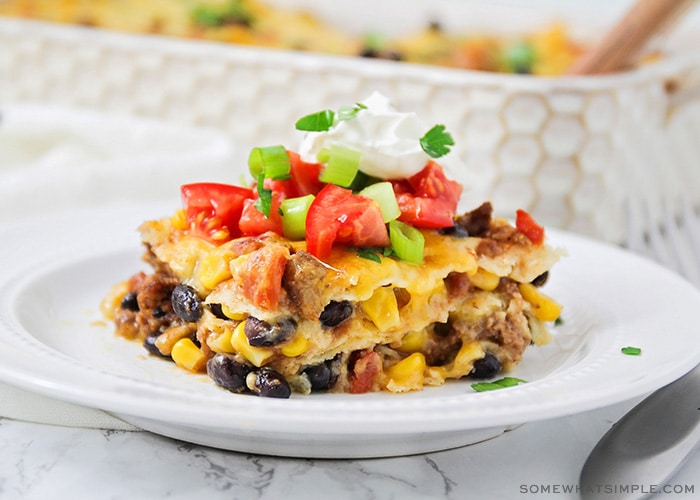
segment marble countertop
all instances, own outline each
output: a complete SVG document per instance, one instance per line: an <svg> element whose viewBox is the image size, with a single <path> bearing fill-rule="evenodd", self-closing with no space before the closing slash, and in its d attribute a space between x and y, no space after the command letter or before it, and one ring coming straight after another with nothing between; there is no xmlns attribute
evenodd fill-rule
<svg viewBox="0 0 700 500"><path fill-rule="evenodd" d="M358 499L579 498L576 488L580 471L589 452L611 425L639 400L634 400L605 408L568 417L527 424L491 440L454 450L400 458L360 460L326 460L294 459L234 453L185 443L145 432L111 431L64 427L0 419L0 499L40 500L54 498L69 498L73 500L132 499L285 499L308 498ZM700 491L700 454L696 454L668 484ZM659 499L693 498L690 494L671 492L653 496Z"/></svg>

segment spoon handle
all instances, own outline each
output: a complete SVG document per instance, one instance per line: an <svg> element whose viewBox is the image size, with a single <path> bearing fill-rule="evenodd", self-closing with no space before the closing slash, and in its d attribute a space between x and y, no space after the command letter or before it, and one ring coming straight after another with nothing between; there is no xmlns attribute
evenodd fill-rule
<svg viewBox="0 0 700 500"><path fill-rule="evenodd" d="M579 477L583 500L613 498L605 488L614 485L655 485L659 487L665 484L697 448L700 442L700 366L676 381L650 395L622 418L606 433L590 454ZM630 500L640 498L639 491L629 490L626 495L622 493L613 497L618 500Z"/></svg>
<svg viewBox="0 0 700 500"><path fill-rule="evenodd" d="M651 37L668 29L679 20L682 15L696 0L637 0L617 24L602 38L598 44L579 58L568 72L572 75L585 75L606 73L622 69L635 61L644 47Z"/></svg>

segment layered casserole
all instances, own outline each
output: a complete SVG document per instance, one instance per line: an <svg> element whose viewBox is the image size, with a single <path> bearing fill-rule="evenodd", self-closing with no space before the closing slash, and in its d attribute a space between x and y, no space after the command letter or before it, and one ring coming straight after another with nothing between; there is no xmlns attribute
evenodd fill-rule
<svg viewBox="0 0 700 500"><path fill-rule="evenodd" d="M414 114L396 112L382 96L376 95L339 111L326 110L301 118L296 126L307 134L298 153L279 146L252 149L248 165L254 181L248 186L202 183L182 185L183 207L170 216L142 223L140 231L151 273L140 272L115 285L103 302L104 313L114 321L118 335L141 342L149 352L192 372L207 373L215 383L232 392L277 397L321 391L353 393L414 391L462 378L489 379L512 370L519 363L527 346L549 342L549 325L560 317L561 306L541 290L561 252L546 244L544 229L523 210L514 214L514 223L493 216L488 202L458 215L457 209L463 186L450 179L440 163L454 141L443 126L424 127Z"/></svg>

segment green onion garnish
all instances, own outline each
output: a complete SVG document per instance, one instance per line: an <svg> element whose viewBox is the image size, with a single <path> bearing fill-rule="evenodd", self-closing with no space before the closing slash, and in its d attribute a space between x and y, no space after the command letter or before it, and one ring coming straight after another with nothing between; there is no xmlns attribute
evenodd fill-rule
<svg viewBox="0 0 700 500"><path fill-rule="evenodd" d="M264 214L266 218L269 218L271 210L272 198L272 190L264 188L264 181L265 177L264 173L260 173L257 180L257 187L258 199L256 200L254 205L257 210Z"/></svg>
<svg viewBox="0 0 700 500"><path fill-rule="evenodd" d="M194 24L204 27L219 27L232 24L236 24L250 27L254 20L254 17L242 0L230 0L226 4L220 5L199 5L194 8L191 13L191 18Z"/></svg>
<svg viewBox="0 0 700 500"><path fill-rule="evenodd" d="M389 235L392 248L395 254L400 259L415 264L421 264L423 260L424 246L424 236L418 229L397 220L392 220L389 224Z"/></svg>
<svg viewBox="0 0 700 500"><path fill-rule="evenodd" d="M335 118L335 113L331 110L326 109L322 111L305 116L296 121L296 129L302 131L317 132L328 131L333 125Z"/></svg>
<svg viewBox="0 0 700 500"><path fill-rule="evenodd" d="M471 384L472 389L477 392L483 392L492 390L496 390L515 386L521 383L526 383L525 380L513 377L506 377L501 379L490 382L480 382Z"/></svg>
<svg viewBox="0 0 700 500"><path fill-rule="evenodd" d="M532 68L536 60L536 52L533 46L525 42L519 42L507 47L505 51L505 61L512 73L523 74L529 74L532 72Z"/></svg>
<svg viewBox="0 0 700 500"><path fill-rule="evenodd" d="M353 106L344 106L338 109L338 116L337 114L339 120L347 120L354 119L357 115L360 110L367 109L367 106L361 103L357 103Z"/></svg>
<svg viewBox="0 0 700 500"><path fill-rule="evenodd" d="M277 180L287 178L290 173L290 160L286 149L280 145L275 146L263 147L257 147L252 149L249 155L248 162L250 173L257 179L262 172L265 178Z"/></svg>
<svg viewBox="0 0 700 500"><path fill-rule="evenodd" d="M624 354L633 356L637 356L641 355L642 352L641 348L630 346L625 347L621 348L621 352Z"/></svg>
<svg viewBox="0 0 700 500"><path fill-rule="evenodd" d="M361 155L359 152L342 146L332 145L329 150L328 156L328 160L325 167L319 176L319 180L325 183L331 183L346 188L350 186L358 171Z"/></svg>
<svg viewBox="0 0 700 500"><path fill-rule="evenodd" d="M378 204L382 213L384 223L397 219L401 213L392 185L389 181L384 181L369 185L360 191L359 194L370 198L376 201Z"/></svg>
<svg viewBox="0 0 700 500"><path fill-rule="evenodd" d="M445 131L445 125L436 125L428 131L420 140L421 147L427 154L433 158L439 158L450 152L450 146L454 146L454 141L451 135Z"/></svg>
<svg viewBox="0 0 700 500"><path fill-rule="evenodd" d="M314 199L314 195L310 194L305 196L285 199L281 202L280 208L282 217L283 232L285 237L291 240L303 240L305 236L306 217L310 206Z"/></svg>

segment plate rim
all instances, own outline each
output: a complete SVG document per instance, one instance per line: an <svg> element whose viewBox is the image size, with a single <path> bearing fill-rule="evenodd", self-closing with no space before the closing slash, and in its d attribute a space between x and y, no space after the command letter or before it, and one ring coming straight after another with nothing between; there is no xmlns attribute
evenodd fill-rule
<svg viewBox="0 0 700 500"><path fill-rule="evenodd" d="M302 419L297 415L284 430L300 433L313 429L314 434L331 435L338 432L339 423L344 433L361 433L366 434L459 431L505 425L514 425L584 412L632 399L652 391L682 376L700 362L700 346L684 351L685 357L673 365L640 378L636 386L627 388L624 394L609 387L594 396L581 397L583 389L574 384L574 398L563 393L566 380L537 380L508 390L474 394L469 391L467 400L479 402L465 404L463 394L428 397L430 408L441 406L447 416L429 418L429 423L439 425L429 428L417 428L421 422L420 406L425 404L425 399L385 394L365 395L358 406L352 396L330 394L279 400L232 394L224 405L197 394L190 403L177 404L171 400L180 394L166 386L130 385L132 381L117 374L103 372L64 355L45 353L44 358L49 364L46 368L67 370L63 375L31 374L29 368L16 366L35 355L19 346L11 345L0 353L0 380L27 390L73 403L140 418L163 419L165 414L152 399L164 399L168 408L176 411L163 421L183 425L196 425L232 431L238 429L265 429L279 421L278 411L294 412L319 411L321 416ZM700 291L680 276L650 260L609 244L572 233L547 228L553 243L611 255L641 266L657 280L678 287L678 291L700 306ZM18 273L12 273L0 279L0 339L10 337L17 325L12 323L10 301L14 295L3 292L22 290L22 283L9 283ZM481 408L508 409L509 401L515 400L517 412L488 413L493 418L487 422L477 419L460 420L460 412L472 416L475 405ZM65 387L70 381L66 373L76 377L90 376L108 392L95 395L95 387ZM0 225L0 236L26 231L26 224ZM358 409L352 407L363 406L361 413L376 409L388 411L386 415L367 416L363 422L357 422ZM253 411L260 419L226 420L226 416L241 410L248 413ZM537 399L550 393L563 398L562 402L542 405ZM116 208L107 207L90 213L89 217L98 220L110 214ZM189 405L203 400L210 406L199 411L186 411ZM52 215L53 220L65 223L72 218L70 211ZM342 414L332 424L318 420L333 415L328 407ZM139 247L135 232L133 241L124 241L122 248ZM13 253L12 249L0 249L0 262ZM142 208L131 207L132 217L143 216ZM621 355L618 362L634 366L630 357ZM414 412L400 418L403 409ZM529 397L533 399L529 405L522 402ZM46 224L45 219L30 224ZM35 339L31 332L25 333Z"/></svg>

